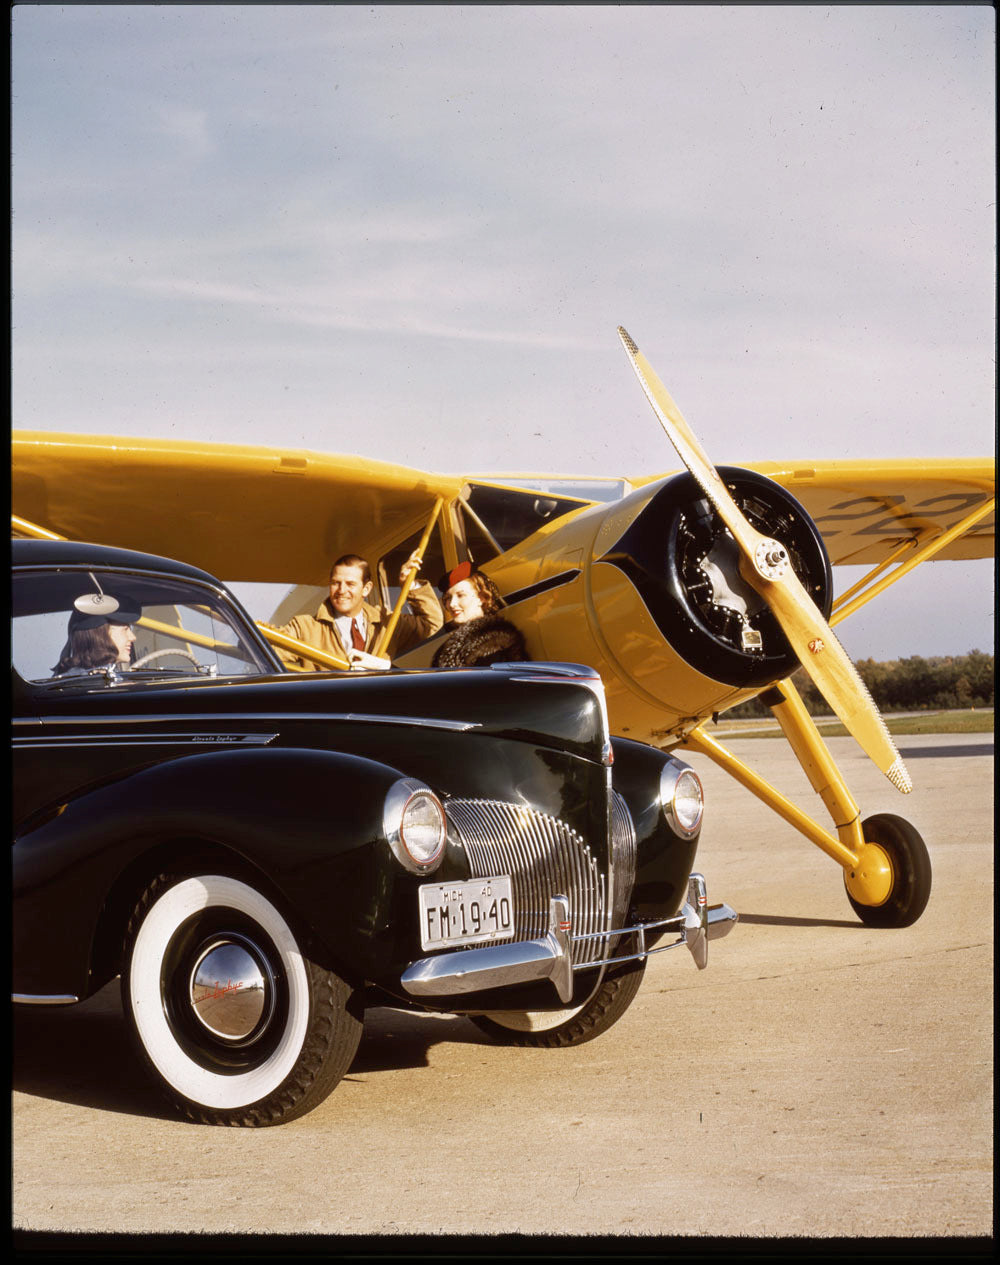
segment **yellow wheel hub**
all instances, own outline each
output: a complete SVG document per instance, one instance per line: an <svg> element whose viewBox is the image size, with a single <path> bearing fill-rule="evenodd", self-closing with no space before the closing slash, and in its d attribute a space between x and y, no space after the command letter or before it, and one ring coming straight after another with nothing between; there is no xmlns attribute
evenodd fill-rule
<svg viewBox="0 0 1000 1265"><path fill-rule="evenodd" d="M857 864L845 868L845 883L850 896L860 904L876 907L884 904L889 898L893 884L893 872L889 857L885 850L877 844L865 843L857 850Z"/></svg>

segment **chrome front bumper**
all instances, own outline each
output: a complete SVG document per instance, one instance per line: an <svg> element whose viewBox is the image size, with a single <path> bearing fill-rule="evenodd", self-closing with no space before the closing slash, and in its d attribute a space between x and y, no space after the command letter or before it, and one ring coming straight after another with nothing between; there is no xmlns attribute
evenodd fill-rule
<svg viewBox="0 0 1000 1265"><path fill-rule="evenodd" d="M455 995L550 979L561 1001L568 1003L573 995L573 972L645 958L686 944L700 970L706 966L708 941L726 936L738 920L738 914L725 903L708 907L705 881L701 873L690 874L687 899L676 916L633 926L575 936L571 932L569 900L561 895L551 898L548 932L543 938L468 949L417 960L404 972L401 982L406 991L416 997ZM633 937L633 951L609 957L595 956L578 963L571 962L572 945L583 942L605 942ZM676 931L678 939L651 949L646 947L647 934Z"/></svg>

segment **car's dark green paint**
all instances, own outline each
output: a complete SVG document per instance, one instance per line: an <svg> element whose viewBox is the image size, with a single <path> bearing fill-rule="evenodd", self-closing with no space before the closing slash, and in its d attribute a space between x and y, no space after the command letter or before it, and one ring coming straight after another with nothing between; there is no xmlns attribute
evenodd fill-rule
<svg viewBox="0 0 1000 1265"><path fill-rule="evenodd" d="M87 997L125 968L126 931L137 902L156 875L222 874L244 881L279 909L312 959L372 1004L398 1004L463 1012L565 1008L549 979L445 997L412 997L400 980L409 966L440 951L422 950L416 898L421 884L470 878L467 846L450 817L448 844L440 864L424 875L405 869L388 843L382 814L388 791L402 777L425 783L443 803L499 804L504 811L531 813L540 838L552 827L578 839L615 898L617 925L672 917L682 906L698 840L673 831L659 798L660 774L672 757L637 743L616 739L612 756L600 682L590 670L569 665L506 664L487 669L376 673L288 673L219 581L189 566L122 550L60 542L13 541L14 575L28 578L25 616L44 617L42 579L71 600L96 570L110 583L155 584L170 576L221 603L259 666L252 674L214 678L167 672L128 672L114 685L101 677L28 680L13 672L14 749L14 993L28 998ZM624 865L613 880L612 785L625 803L635 835L634 877ZM585 1003L600 983L603 966L576 972L571 1007Z"/></svg>

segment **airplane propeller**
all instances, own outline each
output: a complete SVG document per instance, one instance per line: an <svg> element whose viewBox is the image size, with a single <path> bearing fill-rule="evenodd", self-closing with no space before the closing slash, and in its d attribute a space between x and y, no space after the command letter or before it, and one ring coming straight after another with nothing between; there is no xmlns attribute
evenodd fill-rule
<svg viewBox="0 0 1000 1265"><path fill-rule="evenodd" d="M780 541L764 536L748 522L666 389L625 329L619 326L618 333L644 391L675 449L741 549L740 572L770 607L798 659L843 724L877 766L902 793L912 791L912 781L873 699L849 656L795 574L788 552Z"/></svg>

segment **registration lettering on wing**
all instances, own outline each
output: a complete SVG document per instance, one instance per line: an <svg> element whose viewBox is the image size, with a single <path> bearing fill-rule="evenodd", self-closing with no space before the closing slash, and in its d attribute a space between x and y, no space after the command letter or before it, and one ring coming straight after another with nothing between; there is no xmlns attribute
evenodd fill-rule
<svg viewBox="0 0 1000 1265"><path fill-rule="evenodd" d="M422 949L429 950L508 939L514 936L513 905L510 876L497 877L453 882L424 884L418 890Z"/></svg>

